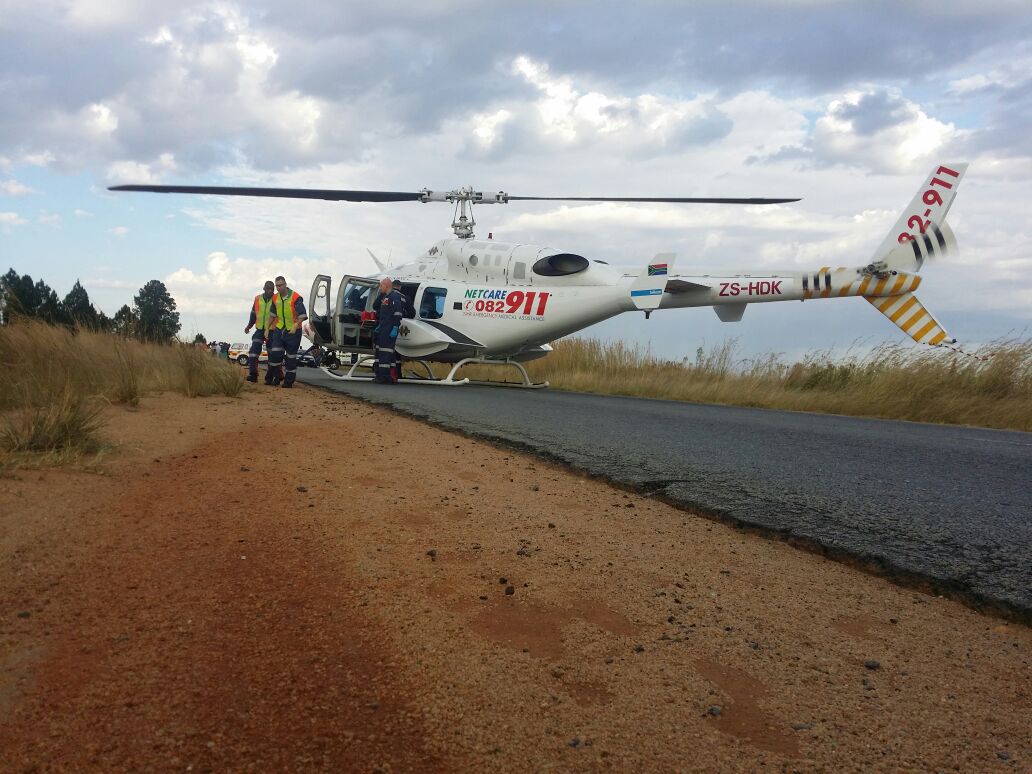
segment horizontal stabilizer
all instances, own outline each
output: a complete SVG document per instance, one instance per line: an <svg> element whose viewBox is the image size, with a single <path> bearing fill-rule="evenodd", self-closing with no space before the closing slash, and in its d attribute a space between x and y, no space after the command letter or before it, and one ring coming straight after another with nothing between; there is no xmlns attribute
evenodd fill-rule
<svg viewBox="0 0 1032 774"><path fill-rule="evenodd" d="M673 294L685 293L695 291L708 291L711 286L706 284L700 283L696 281L690 281L677 278L668 280L665 288L665 292Z"/></svg>
<svg viewBox="0 0 1032 774"><path fill-rule="evenodd" d="M865 299L916 342L934 345L957 343L925 308L913 293L908 292L898 296L882 297L865 297Z"/></svg>
<svg viewBox="0 0 1032 774"><path fill-rule="evenodd" d="M650 311L659 307L667 281L670 269L676 255L672 253L662 253L656 255L653 259L632 282L630 289L631 299L636 309Z"/></svg>

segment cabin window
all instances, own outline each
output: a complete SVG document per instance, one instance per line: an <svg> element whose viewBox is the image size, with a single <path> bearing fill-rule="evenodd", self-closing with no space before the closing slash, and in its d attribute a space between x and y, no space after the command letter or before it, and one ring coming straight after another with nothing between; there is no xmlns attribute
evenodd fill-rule
<svg viewBox="0 0 1032 774"><path fill-rule="evenodd" d="M414 305L419 286L418 284L408 283L402 283L401 290L401 294L404 300L403 317L411 319L415 317L415 310Z"/></svg>
<svg viewBox="0 0 1032 774"><path fill-rule="evenodd" d="M525 262L515 262L513 270L513 279L525 279Z"/></svg>
<svg viewBox="0 0 1032 774"><path fill-rule="evenodd" d="M372 290L371 287L363 285L353 285L346 290L343 306L347 309L361 312L366 310L367 305L367 301Z"/></svg>
<svg viewBox="0 0 1032 774"><path fill-rule="evenodd" d="M443 316L447 292L447 288L438 288L428 287L424 289L421 301L419 312L420 317L426 319L437 319Z"/></svg>

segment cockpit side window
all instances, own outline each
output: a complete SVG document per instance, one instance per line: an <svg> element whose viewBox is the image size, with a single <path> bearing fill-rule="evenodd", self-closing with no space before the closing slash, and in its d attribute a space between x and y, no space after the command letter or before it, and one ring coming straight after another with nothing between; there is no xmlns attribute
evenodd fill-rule
<svg viewBox="0 0 1032 774"><path fill-rule="evenodd" d="M438 288L428 287L424 289L419 310L419 317L426 319L437 319L443 316L447 292L447 288Z"/></svg>

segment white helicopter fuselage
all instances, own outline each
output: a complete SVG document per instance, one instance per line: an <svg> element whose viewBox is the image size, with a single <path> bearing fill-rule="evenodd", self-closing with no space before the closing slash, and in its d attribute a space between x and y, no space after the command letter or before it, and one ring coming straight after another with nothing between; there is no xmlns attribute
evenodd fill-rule
<svg viewBox="0 0 1032 774"><path fill-rule="evenodd" d="M477 342L480 356L528 359L546 354L545 344L633 308L627 289L631 280L602 262L584 259L547 246L503 243L490 240L444 239L415 261L397 268L391 273L407 287L420 285L413 303L413 322L429 322L432 327L446 326ZM408 321L398 340L399 355L415 357L427 341ZM566 274L543 275L533 270L535 265L554 256L567 256L577 271ZM421 301L426 288L446 290L440 318L428 320L422 316L429 308ZM464 350L452 346L455 355Z"/></svg>
<svg viewBox="0 0 1032 774"><path fill-rule="evenodd" d="M799 199L684 197L538 197L476 191L471 186L450 190L393 191L178 185L121 185L109 190L293 198L356 202L447 202L456 205L452 228L456 238L442 240L411 262L391 270L392 279L399 279L406 304L396 338L375 342L377 285L385 273L374 277L343 276L334 295L330 275L317 275L309 297L308 335L331 353L352 353L352 368L346 379L377 349L388 363L396 353L409 360L455 363L448 376L437 381L427 363L425 382L457 384L454 374L465 362L517 364L526 386L533 386L520 362L547 355L551 342L629 310L649 314L658 309L712 306L722 322L739 322L748 304L860 295L915 342L946 347L956 343L914 295L923 263L956 249L945 219L967 169L967 164L936 165L864 267L818 268L812 271L728 270L671 273L673 254L659 254L637 272L625 273L601 261L539 245L501 242L473 238L472 206L527 201L729 204L765 206L791 203ZM330 354L329 361L339 363L343 358Z"/></svg>
<svg viewBox="0 0 1032 774"><path fill-rule="evenodd" d="M444 239L413 261L390 270L391 279L399 279L408 305L395 347L403 358L448 362L474 357L528 361L549 353L549 343L624 312L712 306L722 321L740 321L747 304L859 295L876 298L913 291L921 280L916 275L898 271L885 272L882 278L861 268L820 269L809 272L757 270L712 274L703 270L669 275L673 255L657 255L644 271L626 273L607 264L546 246L471 239ZM357 323L360 311L373 312L379 276L362 278L344 277L338 291L335 318L342 322L354 314L352 325L337 325L333 335L320 337L316 343L343 351L372 349L371 320L366 318L364 341ZM329 276L320 275L313 286L312 298L326 297L325 314L329 316ZM356 303L348 301L358 286L366 289Z"/></svg>

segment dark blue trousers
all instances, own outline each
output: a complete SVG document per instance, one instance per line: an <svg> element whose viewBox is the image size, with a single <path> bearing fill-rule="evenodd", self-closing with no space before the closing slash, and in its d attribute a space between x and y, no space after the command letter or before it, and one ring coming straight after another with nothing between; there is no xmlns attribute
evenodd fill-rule
<svg viewBox="0 0 1032 774"><path fill-rule="evenodd" d="M284 350L285 368L284 385L289 386L293 384L296 378L297 364L297 356L302 336L302 332L298 331L294 333L284 333L282 337L282 343Z"/></svg>
<svg viewBox="0 0 1032 774"><path fill-rule="evenodd" d="M274 329L269 332L267 347L269 357L267 370L265 380L266 384L277 384L283 377L283 367L284 349L282 331L278 329Z"/></svg>
<svg viewBox="0 0 1032 774"><path fill-rule="evenodd" d="M248 359L249 375L255 380L257 379L258 369L258 362L264 340L264 330L257 330L252 334L251 343L248 355Z"/></svg>
<svg viewBox="0 0 1032 774"><path fill-rule="evenodd" d="M396 339L390 336L390 329L376 331L375 343L374 380L379 383L392 384L397 383L398 376L396 365L396 356L395 345Z"/></svg>

